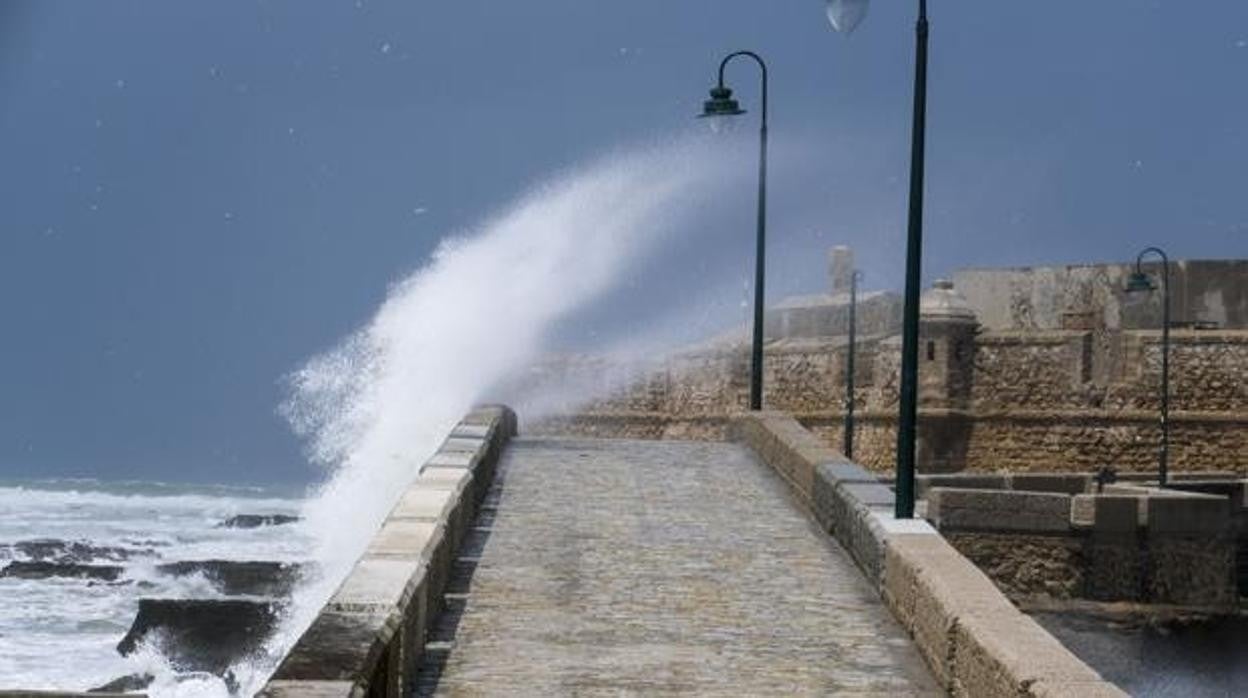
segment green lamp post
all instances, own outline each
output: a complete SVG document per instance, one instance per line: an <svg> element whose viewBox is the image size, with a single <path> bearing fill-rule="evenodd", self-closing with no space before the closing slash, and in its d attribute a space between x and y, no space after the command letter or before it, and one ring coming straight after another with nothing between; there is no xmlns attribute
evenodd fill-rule
<svg viewBox="0 0 1248 698"><path fill-rule="evenodd" d="M710 98L704 102L703 112L699 116L711 122L713 129L725 120L746 113L732 96L732 90L724 85L724 71L730 61L738 57L750 58L759 65L761 76L761 116L756 241L752 342L751 348L750 409L756 411L762 408L764 313L765 252L767 141L768 123L768 77L766 64L758 54L750 51L738 51L725 56L719 64L717 86L710 90Z"/></svg>
<svg viewBox="0 0 1248 698"><path fill-rule="evenodd" d="M921 263L925 151L928 37L927 0L919 0L916 28L916 52L911 140L910 183L905 285L903 311L903 332L896 463L895 514L896 518L913 518L915 491L914 487L918 384L917 377L918 360L919 308L921 288ZM834 29L846 33L852 32L866 15L869 0L827 0L827 15Z"/></svg>
<svg viewBox="0 0 1248 698"><path fill-rule="evenodd" d="M1168 479L1169 425L1168 417L1169 405L1170 304L1170 272L1168 258L1164 251L1157 247L1148 247L1138 254L1135 269L1128 277L1125 289L1126 293L1142 293L1156 291L1156 286L1151 278L1142 270L1142 263L1145 256L1153 253L1160 258L1162 263L1162 356L1160 398L1160 434L1158 479L1160 488L1166 487Z"/></svg>
<svg viewBox="0 0 1248 698"><path fill-rule="evenodd" d="M856 320L857 286L863 275L860 271L851 271L850 278L848 316L848 338L845 391L845 406L843 444L844 455L849 459L853 459L855 424L855 366L856 344Z"/></svg>

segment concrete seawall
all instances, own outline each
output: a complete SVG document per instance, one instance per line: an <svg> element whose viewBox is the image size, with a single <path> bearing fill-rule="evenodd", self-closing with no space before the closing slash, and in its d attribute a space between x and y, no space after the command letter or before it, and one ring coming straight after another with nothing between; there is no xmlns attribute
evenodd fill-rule
<svg viewBox="0 0 1248 698"><path fill-rule="evenodd" d="M324 608L279 667L260 695L272 697L318 697L401 696L417 672L430 624L437 615L456 552L484 494L488 490L503 447L516 432L516 415L507 407L483 407L474 410L454 428L437 453L422 466L418 476L387 517L368 548Z"/></svg>
<svg viewBox="0 0 1248 698"><path fill-rule="evenodd" d="M893 492L879 483L869 472L828 447L793 418L783 413L766 412L741 415L730 424L731 435L751 448L789 482L797 499L806 505L817 522L846 548L914 641L941 685L952 695L998 698L1005 696L1127 696L1083 662L1033 620L1017 609L991 580L924 521L893 518Z"/></svg>

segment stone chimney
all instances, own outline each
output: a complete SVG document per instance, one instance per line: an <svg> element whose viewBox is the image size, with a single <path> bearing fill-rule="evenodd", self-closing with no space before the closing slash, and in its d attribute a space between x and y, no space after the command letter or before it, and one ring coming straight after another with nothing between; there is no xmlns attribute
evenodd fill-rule
<svg viewBox="0 0 1248 698"><path fill-rule="evenodd" d="M830 292L834 295L848 293L851 285L851 279L854 269L853 251L847 246L839 245L831 248L829 255Z"/></svg>

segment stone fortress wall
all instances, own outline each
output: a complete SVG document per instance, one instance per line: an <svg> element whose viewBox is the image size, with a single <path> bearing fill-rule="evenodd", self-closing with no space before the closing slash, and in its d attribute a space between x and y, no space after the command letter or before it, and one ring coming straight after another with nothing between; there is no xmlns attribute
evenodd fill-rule
<svg viewBox="0 0 1248 698"><path fill-rule="evenodd" d="M959 272L954 278L976 278L976 291L967 299L956 284L941 282L924 294L921 328L919 468L925 472L990 471L1090 471L1106 465L1125 471L1153 471L1157 460L1161 334L1142 309L1122 312L1121 268L1108 266L1068 288L1073 310L1063 313L1029 299L1038 285L1027 280L1036 270ZM729 415L745 407L748 393L748 346L739 339L693 348L650 363L624 364L593 356L552 357L530 372L529 381L547 387L588 386L608 396L586 405L565 404L564 415L531 426L545 432L604 436L721 438ZM1203 284L1201 307L1176 312L1171 334L1171 468L1175 470L1248 472L1248 307L1248 262L1174 262L1190 289ZM847 342L844 332L847 298L834 279L832 294L782 302L770 311L764 370L766 407L791 412L832 447L841 448ZM899 302L894 293L863 294L855 372L855 460L878 471L892 470L895 443L900 355ZM1001 293L985 291L998 282L1023 289L1014 307L1043 306L1047 311L1001 316L989 300L981 300L994 324L983 323L974 298L1000 298ZM1115 297L1113 309L1088 310L1091 299ZM1191 269L1205 269L1203 282Z"/></svg>

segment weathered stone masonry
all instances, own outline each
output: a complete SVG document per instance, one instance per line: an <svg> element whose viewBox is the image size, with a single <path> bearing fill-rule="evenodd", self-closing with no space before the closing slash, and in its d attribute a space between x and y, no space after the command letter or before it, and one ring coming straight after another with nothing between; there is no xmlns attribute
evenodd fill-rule
<svg viewBox="0 0 1248 698"><path fill-rule="evenodd" d="M920 466L925 472L976 471L1088 471L1108 464L1125 471L1154 469L1159 428L1160 332L1153 330L1050 330L986 332L964 323L924 316L920 351ZM562 357L546 361L531 377L535 384L591 386L610 397L585 405L568 405L566 415L534 426L543 432L640 437L722 438L727 415L743 407L747 393L747 348L741 344L687 351L651 365L619 366L594 357ZM1173 330L1171 337L1171 467L1175 470L1230 470L1248 473L1248 330ZM832 446L840 448L846 341L839 337L783 339L767 343L765 359L765 402L771 408L788 411ZM896 335L864 337L858 348L856 460L878 471L893 467L900 344Z"/></svg>

